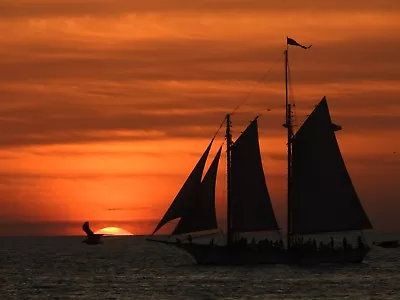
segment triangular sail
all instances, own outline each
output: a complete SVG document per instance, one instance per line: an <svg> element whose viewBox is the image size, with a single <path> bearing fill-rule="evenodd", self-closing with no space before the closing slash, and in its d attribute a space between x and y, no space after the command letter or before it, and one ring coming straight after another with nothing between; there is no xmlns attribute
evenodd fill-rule
<svg viewBox="0 0 400 300"><path fill-rule="evenodd" d="M215 205L215 191L218 166L222 148L221 146L210 166L202 182L201 183L200 192L192 198L193 206L182 217L172 234L182 234L203 231L217 229L217 223Z"/></svg>
<svg viewBox="0 0 400 300"><path fill-rule="evenodd" d="M230 192L232 204L232 210L231 214L232 218L232 230L238 232L263 231L279 230L278 225L275 217L265 179L259 145L258 134L258 123L256 118L239 137L232 146L231 153L231 190Z"/></svg>
<svg viewBox="0 0 400 300"><path fill-rule="evenodd" d="M193 203L193 198L198 192L200 187L201 181L202 176L207 158L212 144L214 139L212 139L210 143L200 159L185 182L177 195L167 211L155 229L153 234L157 231L168 222L174 219L182 217L191 207Z"/></svg>
<svg viewBox="0 0 400 300"><path fill-rule="evenodd" d="M292 230L294 234L310 234L326 232L344 231L368 229L373 228L360 202L352 183L344 162L334 133L339 127L332 123L325 96L304 123L293 138L292 173L292 196L291 201L292 213Z"/></svg>

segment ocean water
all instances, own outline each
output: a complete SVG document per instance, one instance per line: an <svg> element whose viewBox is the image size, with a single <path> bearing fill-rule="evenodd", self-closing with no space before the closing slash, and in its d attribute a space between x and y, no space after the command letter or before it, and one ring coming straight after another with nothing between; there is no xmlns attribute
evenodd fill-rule
<svg viewBox="0 0 400 300"><path fill-rule="evenodd" d="M363 264L312 267L312 268L289 266L216 267L194 265L189 255L174 247L162 244L147 242L144 237L106 237L102 245L90 246L81 243L84 237L0 237L0 299L194 299L400 299L400 249L383 249L374 246Z"/></svg>

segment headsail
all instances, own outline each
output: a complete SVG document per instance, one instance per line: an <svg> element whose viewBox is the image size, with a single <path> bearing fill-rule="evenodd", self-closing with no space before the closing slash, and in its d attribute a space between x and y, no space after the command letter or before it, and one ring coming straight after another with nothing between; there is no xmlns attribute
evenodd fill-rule
<svg viewBox="0 0 400 300"><path fill-rule="evenodd" d="M278 225L275 217L265 179L259 145L258 134L258 123L256 118L251 123L232 146L231 155L231 184L232 212L232 230L238 232L264 231L279 230Z"/></svg>
<svg viewBox="0 0 400 300"><path fill-rule="evenodd" d="M332 123L325 96L304 123L293 138L292 175L292 230L294 234L309 234L327 232L368 229L373 228L360 202L352 183L341 154L334 132L339 128Z"/></svg>
<svg viewBox="0 0 400 300"><path fill-rule="evenodd" d="M221 146L209 168L201 184L199 193L195 195L192 200L193 202L193 206L182 217L172 234L181 234L217 229L217 223L215 205L215 191L218 166L222 148Z"/></svg>
<svg viewBox="0 0 400 300"><path fill-rule="evenodd" d="M153 234L157 231L168 222L174 219L182 217L191 207L193 203L193 199L198 192L200 187L201 181L202 176L207 158L214 139L212 139L210 143L200 159L185 182L177 195L167 211L155 229Z"/></svg>

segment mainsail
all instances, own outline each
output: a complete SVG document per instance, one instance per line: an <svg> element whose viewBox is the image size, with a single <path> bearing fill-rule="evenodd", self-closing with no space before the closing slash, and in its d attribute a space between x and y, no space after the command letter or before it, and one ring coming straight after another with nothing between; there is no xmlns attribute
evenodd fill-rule
<svg viewBox="0 0 400 300"><path fill-rule="evenodd" d="M201 183L200 190L197 194L193 195L193 202L191 207L182 217L172 234L180 234L196 232L217 229L217 223L215 205L215 191L218 166L222 148L221 146L209 168Z"/></svg>
<svg viewBox="0 0 400 300"><path fill-rule="evenodd" d="M233 232L269 231L278 230L278 225L275 217L265 179L259 145L258 132L258 123L256 117L239 137L232 146L231 153L231 191L230 191L232 202L232 219L231 224Z"/></svg>
<svg viewBox="0 0 400 300"><path fill-rule="evenodd" d="M317 233L368 229L373 228L360 202L352 183L341 154L334 132L339 127L332 123L325 96L304 123L293 138L292 171L292 194L291 198L292 234L313 234Z"/></svg>
<svg viewBox="0 0 400 300"><path fill-rule="evenodd" d="M212 139L210 143L198 162L185 182L177 195L167 211L155 229L153 234L157 231L168 222L177 218L181 218L187 211L191 209L195 195L200 191L201 180L207 158L214 139Z"/></svg>

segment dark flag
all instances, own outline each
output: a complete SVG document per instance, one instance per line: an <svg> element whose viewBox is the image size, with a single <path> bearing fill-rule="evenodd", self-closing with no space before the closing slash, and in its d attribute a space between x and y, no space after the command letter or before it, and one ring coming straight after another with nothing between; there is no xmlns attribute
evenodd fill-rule
<svg viewBox="0 0 400 300"><path fill-rule="evenodd" d="M291 38L287 37L287 44L290 45L298 46L304 48L302 49L307 49L311 47L313 45L307 46L305 46L298 43L298 42Z"/></svg>

